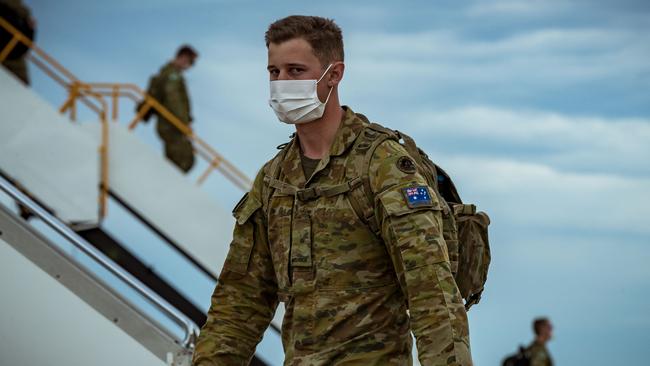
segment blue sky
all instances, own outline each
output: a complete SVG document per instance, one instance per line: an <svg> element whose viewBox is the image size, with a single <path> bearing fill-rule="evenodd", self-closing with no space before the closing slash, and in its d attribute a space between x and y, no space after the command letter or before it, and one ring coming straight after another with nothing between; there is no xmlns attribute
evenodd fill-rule
<svg viewBox="0 0 650 366"><path fill-rule="evenodd" d="M346 74L340 87L341 101L375 121L408 133L454 177L463 197L490 214L493 261L483 301L469 313L473 353L477 365L497 365L503 356L531 339L530 319L547 314L555 324L555 338L549 346L558 365L644 364L650 335L650 228L647 217L650 195L650 5L647 1L441 1L381 2L377 1L279 2L193 0L133 1L27 1L39 23L38 44L85 81L134 82L142 86L181 43L190 42L201 52L197 65L187 75L198 133L250 176L274 154L275 146L287 140L292 128L278 123L267 104L268 81L263 33L270 22L293 13L333 17L343 29L346 51ZM215 176L205 186L224 207L231 207L242 194ZM63 102L63 94L35 71L33 88L56 104ZM155 147L159 147L151 126L144 126L136 132ZM208 301L205 286L193 292Z"/></svg>

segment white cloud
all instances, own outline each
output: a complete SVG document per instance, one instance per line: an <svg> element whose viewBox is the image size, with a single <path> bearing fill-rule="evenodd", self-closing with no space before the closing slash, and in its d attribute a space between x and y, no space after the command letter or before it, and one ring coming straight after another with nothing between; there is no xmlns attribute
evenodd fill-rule
<svg viewBox="0 0 650 366"><path fill-rule="evenodd" d="M423 143L435 149L441 149L458 154L473 152L483 155L492 155L503 156L514 152L520 156L513 156L512 160L542 162L563 170L602 172L647 176L650 172L647 160L650 156L650 120L637 118L620 118L576 117L541 111L501 109L492 107L467 107L445 111L425 111L413 113L408 120L413 121L412 126L407 126L420 134L429 137ZM463 144L445 144L445 140L463 141Z"/></svg>
<svg viewBox="0 0 650 366"><path fill-rule="evenodd" d="M503 85L513 89L520 87L559 85L627 76L647 74L650 68L645 60L650 57L650 45L647 41L647 33L633 31L592 28L563 29L558 27L513 34L503 38L478 40L464 37L455 32L443 31L430 31L414 33L358 33L350 35L348 39L349 58L348 63L352 66L359 65L355 71L363 74L364 79L396 85L395 80L410 79L415 82L425 81L439 83L429 85L440 89L440 83L460 83L483 84L487 83Z"/></svg>
<svg viewBox="0 0 650 366"><path fill-rule="evenodd" d="M650 205L650 178L619 177L603 174L585 174L561 172L543 165L501 159L483 159L476 157L448 157L442 159L443 165L455 180L465 201L478 203L479 207L493 214L493 223L502 229L518 227L527 227L538 230L552 229L642 233L646 235L650 233L645 213Z"/></svg>

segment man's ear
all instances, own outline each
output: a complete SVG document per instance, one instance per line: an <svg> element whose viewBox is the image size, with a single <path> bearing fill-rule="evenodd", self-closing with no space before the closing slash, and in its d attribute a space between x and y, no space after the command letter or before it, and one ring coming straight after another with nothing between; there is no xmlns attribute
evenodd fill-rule
<svg viewBox="0 0 650 366"><path fill-rule="evenodd" d="M330 71L331 69L330 74L328 81L328 86L333 87L339 84L343 77L344 73L345 66L343 62L336 62L331 66Z"/></svg>

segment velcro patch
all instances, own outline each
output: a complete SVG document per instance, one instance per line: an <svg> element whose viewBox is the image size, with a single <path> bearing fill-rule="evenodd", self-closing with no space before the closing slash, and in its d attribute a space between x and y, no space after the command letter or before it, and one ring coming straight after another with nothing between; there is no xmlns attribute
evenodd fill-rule
<svg viewBox="0 0 650 366"><path fill-rule="evenodd" d="M433 204L432 199L427 186L422 185L420 186L414 186L403 188L402 187L402 191L406 200L407 205L411 208L421 207L426 206L432 206Z"/></svg>
<svg viewBox="0 0 650 366"><path fill-rule="evenodd" d="M398 169L405 173L410 174L412 174L416 172L416 167L415 163L411 158L406 156L403 156L398 159L397 164Z"/></svg>

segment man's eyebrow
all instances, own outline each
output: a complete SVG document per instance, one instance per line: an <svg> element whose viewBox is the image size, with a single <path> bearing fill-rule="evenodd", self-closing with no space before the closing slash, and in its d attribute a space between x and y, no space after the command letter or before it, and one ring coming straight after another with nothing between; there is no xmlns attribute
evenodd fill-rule
<svg viewBox="0 0 650 366"><path fill-rule="evenodd" d="M290 63L286 64L286 67L299 67L304 68L308 67L304 64L300 63ZM267 70L275 69L279 68L278 67L272 64L270 64L267 66Z"/></svg>

